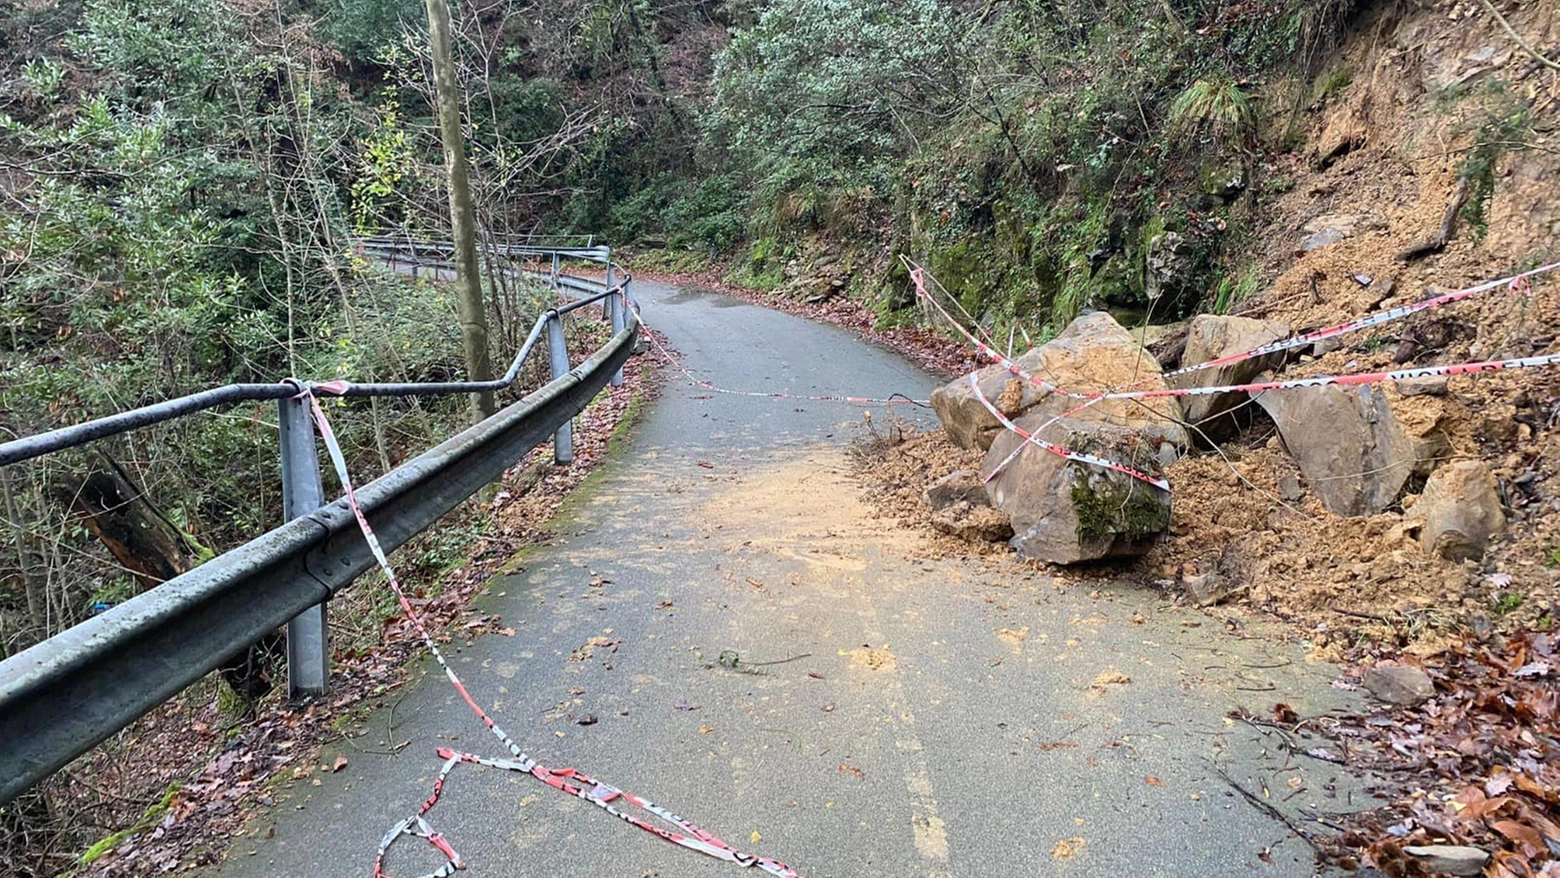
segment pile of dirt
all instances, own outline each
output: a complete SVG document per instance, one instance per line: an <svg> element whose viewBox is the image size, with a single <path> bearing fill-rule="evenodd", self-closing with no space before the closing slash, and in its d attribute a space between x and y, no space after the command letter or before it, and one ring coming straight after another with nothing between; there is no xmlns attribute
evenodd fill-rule
<svg viewBox="0 0 1560 878"><path fill-rule="evenodd" d="M898 527L920 531L928 540L927 556L1002 553L1011 551L1005 543L990 537L999 532L1001 522L992 520L992 516L1005 520L1000 512L987 506L951 510L951 514L941 514L923 498L929 484L955 471L979 472L984 453L977 449L962 449L952 444L941 430L921 432L909 424L897 420L884 427L874 424L869 414L864 420L852 445L852 455L857 468L856 474L874 511L872 517L893 521Z"/></svg>

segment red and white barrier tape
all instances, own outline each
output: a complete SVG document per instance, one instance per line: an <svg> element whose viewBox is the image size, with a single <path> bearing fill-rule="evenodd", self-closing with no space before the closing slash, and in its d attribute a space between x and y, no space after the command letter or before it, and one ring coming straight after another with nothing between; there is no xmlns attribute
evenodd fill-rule
<svg viewBox="0 0 1560 878"><path fill-rule="evenodd" d="M805 401L838 402L861 405L870 404L900 405L905 404L927 407L929 403L924 400L918 400L899 394L884 398L837 395L802 395L779 392L748 391L723 388L697 377L652 335L646 331L646 337L664 360L684 375L691 384L715 393L753 398L786 399Z"/></svg>
<svg viewBox="0 0 1560 878"><path fill-rule="evenodd" d="M1033 375L968 331L926 289L924 268L914 267L910 273L918 295L926 301L976 349L1014 375L1047 392L1083 401L1078 405L1049 419L1032 433L1017 427L984 396L972 372L969 380L976 399L1003 425L1032 444L1067 458L1111 469L1168 491L1167 481L1095 456L1077 453L1037 437L1044 429L1103 400L1139 400L1239 392L1249 393L1322 386L1353 386L1417 378L1464 375L1560 365L1560 353L1493 361L1471 362L1367 373L1328 375L1241 384L1143 390L1071 391ZM1222 365L1228 365L1386 323L1502 287L1523 295L1531 291L1530 278L1560 268L1558 262L1526 272L1431 298L1377 314L1162 374L1158 378L1167 379ZM989 484L1024 450L1021 444L984 477Z"/></svg>
<svg viewBox="0 0 1560 878"><path fill-rule="evenodd" d="M1372 381L1350 380L1354 375L1322 376L1270 384L1225 385L1158 390L1078 391L1064 388L1030 373L971 333L938 302L926 288L924 269L917 267L910 272L918 295L926 301L978 351L1010 373L1043 390L1080 400L1101 399L1144 399L1337 384L1373 383ZM1161 374L1157 377L1166 380L1206 369L1237 363L1383 324L1501 287L1520 294L1529 291L1531 277L1560 268L1559 262L1516 275L1427 299L1356 320ZM1496 371L1515 360L1463 364L1465 371L1436 374L1466 374L1483 371ZM1399 373L1371 373L1374 381L1389 380Z"/></svg>
<svg viewBox="0 0 1560 878"><path fill-rule="evenodd" d="M1166 492L1170 490L1168 482L1161 477L1151 475L1113 461L1083 452L1078 452L1040 438L1037 433L1070 413L1065 413L1052 418L1033 433L1025 430L1014 423L990 401L980 389L976 372L968 376L973 395L1002 426L1024 439L1025 443L1020 445L984 479L989 483L1029 444L1064 458L1122 473ZM1093 400L1073 411L1079 410L1099 400Z"/></svg>
<svg viewBox="0 0 1560 878"><path fill-rule="evenodd" d="M383 865L388 849L403 836L423 838L446 858L444 864L423 878L448 878L465 865L448 841L429 824L425 816L439 801L447 777L456 764L464 762L530 774L548 786L577 797L641 829L680 846L743 867L755 867L777 878L801 878L794 870L779 861L742 852L662 806L589 777L572 768L553 769L542 765L530 757L499 727L469 693L414 610L356 498L343 453L316 395L309 388L299 395L307 397L317 427L361 532L401 607L459 695L488 730L503 743L513 760L490 759L441 747L436 751L445 761L430 795L413 815L390 829L379 844L374 863L374 878L388 878ZM615 803L624 803L642 810L670 825L673 829L661 827L626 812Z"/></svg>

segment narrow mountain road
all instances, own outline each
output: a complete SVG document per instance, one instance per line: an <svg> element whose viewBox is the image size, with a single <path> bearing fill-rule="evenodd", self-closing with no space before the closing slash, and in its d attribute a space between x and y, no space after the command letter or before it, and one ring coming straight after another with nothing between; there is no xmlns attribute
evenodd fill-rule
<svg viewBox="0 0 1560 878"><path fill-rule="evenodd" d="M1130 588L1101 592L1058 584L1012 559L934 558L916 534L878 517L849 473L860 409L837 404L710 394L673 375L622 453L565 508L554 545L533 550L477 604L518 632L448 645L454 665L500 724L545 765L572 766L662 803L741 849L783 860L808 878L1059 875L1304 876L1315 871L1309 846L1233 790L1220 773L1283 812L1353 810L1368 800L1335 765L1288 750L1282 737L1225 717L1237 705L1265 714L1279 700L1308 715L1337 706L1347 695L1328 686L1333 669L1307 663L1299 647L1229 634L1217 621ZM368 876L379 838L430 794L440 745L505 756L429 662L394 705L371 716L344 770L282 785L277 805L234 840L221 876ZM602 875L616 878L734 876L744 870L668 844L520 774L459 765L429 819L464 857L471 877ZM638 283L645 321L663 332L693 371L725 387L794 393L927 396L935 380L845 332L718 296ZM425 843L403 839L388 864L395 876L424 875L441 861Z"/></svg>

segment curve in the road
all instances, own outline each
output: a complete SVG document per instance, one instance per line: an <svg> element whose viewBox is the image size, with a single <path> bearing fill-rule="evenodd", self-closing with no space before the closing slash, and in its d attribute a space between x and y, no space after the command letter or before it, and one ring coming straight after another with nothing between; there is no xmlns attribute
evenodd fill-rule
<svg viewBox="0 0 1560 878"><path fill-rule="evenodd" d="M1285 809L1347 810L1351 786L1334 765L1298 756L1225 714L1237 704L1261 712L1280 699L1306 714L1331 706L1330 669L1308 664L1297 649L1229 635L1204 616L1163 605L1153 595L1072 590L1008 558L948 558L873 509L849 473L858 407L716 394L672 379L619 458L558 519L559 539L528 553L516 574L495 582L479 605L518 631L462 645L452 661L497 720L547 765L575 765L611 783L647 794L735 845L785 861L809 878L1054 875L1312 875L1309 847L1230 789L1218 770ZM360 755L317 787L297 782L254 824L218 871L227 876L362 876L382 833L429 794L440 744L482 752L492 743L440 676L424 675L400 700L389 736L384 712L368 720L369 734L413 742L393 755ZM925 396L936 380L846 332L715 295L636 282L646 322L663 333L693 373L725 386L803 395ZM474 769L453 774L434 821L467 859L472 876L719 876L741 871L631 830L580 802L513 773ZM392 873L418 875L439 865L436 852L400 846Z"/></svg>

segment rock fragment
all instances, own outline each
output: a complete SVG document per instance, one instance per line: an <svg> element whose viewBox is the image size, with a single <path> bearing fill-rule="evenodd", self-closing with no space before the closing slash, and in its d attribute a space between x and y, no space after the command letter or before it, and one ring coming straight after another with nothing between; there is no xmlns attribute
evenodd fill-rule
<svg viewBox="0 0 1560 878"><path fill-rule="evenodd" d="M1007 432L997 437L986 457L984 471L989 472L1019 446L1024 450L989 484L992 501L1010 515L1014 536L1011 544L1023 556L1059 564L1072 564L1104 558L1141 554L1170 524L1170 498L1165 492L1120 472L1060 457ZM1167 422L1158 430L1126 428L1068 418L1053 422L1041 415L1029 415L1017 422L1022 429L1039 432L1042 439L1070 448L1086 448L1097 455L1141 467L1154 465L1133 457L1134 450L1184 442L1185 434L1177 424Z"/></svg>
<svg viewBox="0 0 1560 878"><path fill-rule="evenodd" d="M961 500L934 514L931 521L933 528L940 532L968 542L1001 542L1013 536L1014 532L1006 514L988 505L974 506Z"/></svg>
<svg viewBox="0 0 1560 878"><path fill-rule="evenodd" d="M1395 501L1415 467L1416 452L1381 390L1370 386L1351 387L1319 386L1258 393L1256 401L1273 419L1286 448L1295 459L1306 482L1331 512L1352 517L1378 513Z"/></svg>
<svg viewBox="0 0 1560 878"><path fill-rule="evenodd" d="M1419 526L1419 543L1425 551L1453 561L1482 558L1489 539L1505 530L1506 520L1495 479L1488 467L1482 461L1460 461L1437 468L1430 476L1422 493L1410 511L1410 519Z"/></svg>
<svg viewBox="0 0 1560 878"><path fill-rule="evenodd" d="M932 482L923 492L923 500L935 510L941 510L960 502L968 503L972 506L986 506L991 505L984 484L978 474L965 470L956 470Z"/></svg>
<svg viewBox="0 0 1560 878"><path fill-rule="evenodd" d="M1407 846L1403 848L1404 852L1413 857L1432 873L1461 876L1476 876L1481 874L1486 863L1489 859L1489 854L1481 849L1468 846L1440 845L1428 845L1426 846Z"/></svg>
<svg viewBox="0 0 1560 878"><path fill-rule="evenodd" d="M1249 351L1291 335L1290 327L1282 322L1206 314L1198 316L1191 321L1181 362L1186 366L1201 364L1227 355ZM1185 419L1192 427L1193 438L1208 445L1233 438L1250 419L1249 395L1244 391L1184 397L1182 403ZM1174 387L1219 386L1251 383L1263 372L1282 367L1286 352L1276 352L1268 355L1221 366L1188 373L1173 380Z"/></svg>
<svg viewBox="0 0 1560 878"><path fill-rule="evenodd" d="M1019 368L1067 391L1081 392L1132 386L1148 389L1165 388L1159 363L1107 313L1097 312L1079 317L1054 340L1014 359ZM962 448L987 449L1002 427L973 394L967 375L933 391L930 401L952 442ZM1000 364L976 372L981 393L1012 419L1035 412L1054 417L1077 407L1081 400L1025 382L1012 386L1014 376ZM1130 400L1105 400L1078 412L1079 419L1105 421L1129 425L1161 421L1163 417ZM1173 419L1181 416L1175 399L1153 400L1153 406Z"/></svg>
<svg viewBox="0 0 1560 878"><path fill-rule="evenodd" d="M1434 684L1425 672L1412 666L1391 664L1383 664L1369 669L1364 678L1364 686L1370 693L1381 701L1401 706L1411 706L1427 700L1435 694Z"/></svg>

